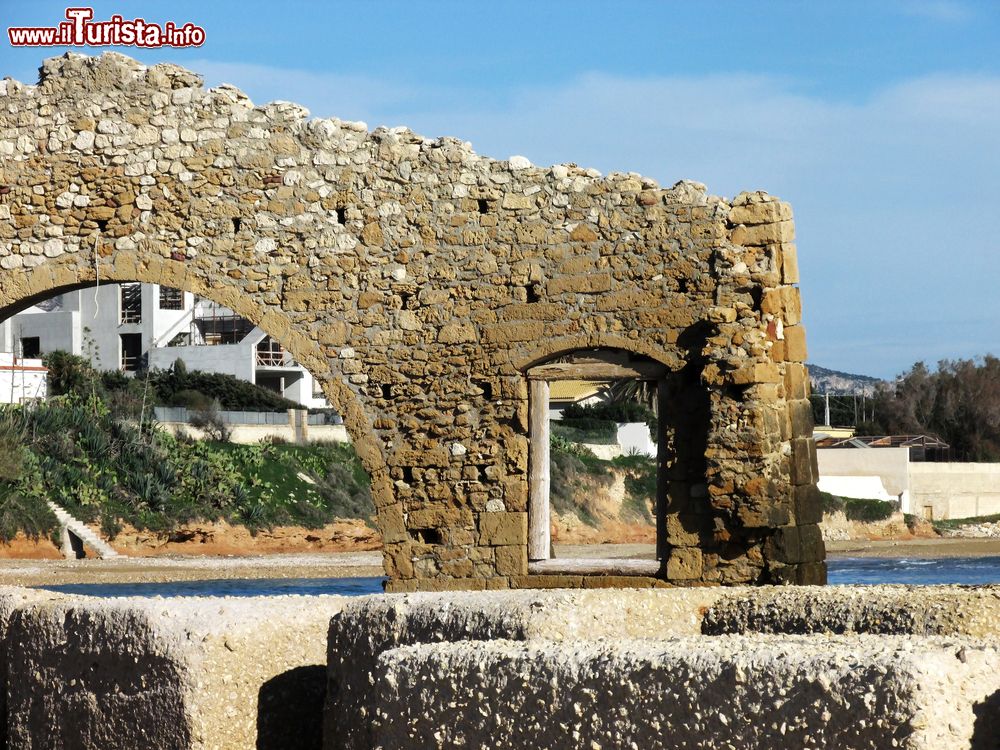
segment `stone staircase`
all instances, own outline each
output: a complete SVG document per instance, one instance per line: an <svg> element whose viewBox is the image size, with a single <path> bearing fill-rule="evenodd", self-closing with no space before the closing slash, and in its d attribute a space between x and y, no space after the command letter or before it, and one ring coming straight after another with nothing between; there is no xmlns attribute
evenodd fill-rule
<svg viewBox="0 0 1000 750"><path fill-rule="evenodd" d="M119 554L89 527L74 517L64 509L53 502L49 501L48 504L58 520L62 530L63 544L63 553L69 559L76 559L82 556L78 551L82 552L83 544L95 552L100 559L118 558ZM74 544L74 536L78 544Z"/></svg>

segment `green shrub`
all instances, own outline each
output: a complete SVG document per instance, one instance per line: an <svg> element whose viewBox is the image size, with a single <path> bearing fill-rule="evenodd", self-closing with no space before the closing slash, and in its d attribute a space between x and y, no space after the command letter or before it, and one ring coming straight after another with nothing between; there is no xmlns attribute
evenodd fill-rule
<svg viewBox="0 0 1000 750"><path fill-rule="evenodd" d="M824 515L831 514L845 510L845 504L844 499L826 492L820 491L820 496L822 511Z"/></svg>
<svg viewBox="0 0 1000 750"><path fill-rule="evenodd" d="M850 520L864 522L874 522L886 520L894 514L897 509L893 503L872 499L863 499L847 498L844 502L846 517Z"/></svg>
<svg viewBox="0 0 1000 750"><path fill-rule="evenodd" d="M623 401L619 402L602 402L590 405L571 404L562 411L562 419L577 420L590 420L609 421L617 423L644 422L654 416L652 411L646 406L635 401Z"/></svg>
<svg viewBox="0 0 1000 750"><path fill-rule="evenodd" d="M656 458L637 453L616 457L611 464L625 471L625 496L622 507L621 520L628 522L652 523L654 519L650 508L655 507L658 475Z"/></svg>
<svg viewBox="0 0 1000 750"><path fill-rule="evenodd" d="M226 374L189 371L175 364L171 369L150 371L137 374L137 378L147 380L156 397L156 403L173 406L188 406L192 408L201 408L196 404L189 406L188 401L204 399L218 401L222 409L242 411L283 411L301 406L295 402L284 398L275 392Z"/></svg>
<svg viewBox="0 0 1000 750"><path fill-rule="evenodd" d="M564 420L550 422L550 434L571 443L610 444L615 442L617 437L617 424L611 421L587 419L583 420Z"/></svg>

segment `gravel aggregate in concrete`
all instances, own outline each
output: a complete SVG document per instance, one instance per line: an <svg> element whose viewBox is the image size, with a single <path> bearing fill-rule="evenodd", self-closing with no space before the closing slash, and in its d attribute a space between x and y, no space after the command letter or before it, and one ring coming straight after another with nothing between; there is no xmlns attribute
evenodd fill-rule
<svg viewBox="0 0 1000 750"><path fill-rule="evenodd" d="M845 633L1000 636L1000 586L883 586L775 587L745 588L730 591L707 610L702 627L704 634L715 635L733 633Z"/></svg>
<svg viewBox="0 0 1000 750"><path fill-rule="evenodd" d="M384 750L440 748L600 748L769 750L811 748L846 750L964 750L996 747L1000 662L996 649L970 640L889 636L758 636L689 637L657 641L510 642L506 641L423 644L389 650L379 658L372 693L377 702L374 747Z"/></svg>

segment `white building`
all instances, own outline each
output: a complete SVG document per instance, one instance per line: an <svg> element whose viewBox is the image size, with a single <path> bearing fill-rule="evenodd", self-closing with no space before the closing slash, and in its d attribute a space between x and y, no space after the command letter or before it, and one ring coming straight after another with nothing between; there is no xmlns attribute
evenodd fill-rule
<svg viewBox="0 0 1000 750"><path fill-rule="evenodd" d="M40 359L25 359L17 357L11 353L0 352L0 403L9 404L18 404L33 400L45 399L47 395L47 370Z"/></svg>
<svg viewBox="0 0 1000 750"><path fill-rule="evenodd" d="M179 358L191 370L228 374L269 389L310 409L329 406L311 375L262 330L229 309L183 291L154 284L113 284L67 293L18 314L0 324L0 351L13 351L29 358L60 350L88 358L96 369L132 372L142 368L167 369Z"/></svg>

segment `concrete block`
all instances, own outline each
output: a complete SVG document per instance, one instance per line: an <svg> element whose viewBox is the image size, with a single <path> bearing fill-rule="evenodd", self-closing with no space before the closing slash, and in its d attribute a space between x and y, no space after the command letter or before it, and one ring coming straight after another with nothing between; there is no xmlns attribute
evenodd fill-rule
<svg viewBox="0 0 1000 750"><path fill-rule="evenodd" d="M42 590L3 586L0 590L0 750L17 746L8 744L7 718L8 666L12 651L16 652L21 646L18 640L11 641L8 637L10 622L15 613L22 608L41 603L62 600L62 595Z"/></svg>
<svg viewBox="0 0 1000 750"><path fill-rule="evenodd" d="M994 646L959 639L858 636L727 636L649 641L447 643L400 648L385 653L377 662L378 677L370 694L376 704L375 747L396 750L436 747L571 748L732 748L759 750L834 748L841 750L950 750L995 747L1000 659Z"/></svg>
<svg viewBox="0 0 1000 750"><path fill-rule="evenodd" d="M717 601L706 613L703 629L706 634L761 633L801 634L822 633L853 633L907 635L955 635L994 638L1000 635L1000 586L965 587L955 586L882 586L769 588L743 589L731 591Z"/></svg>
<svg viewBox="0 0 1000 750"><path fill-rule="evenodd" d="M601 638L660 638L700 632L701 614L725 592L719 588L674 589L513 591L463 592L448 594L423 593L360 598L352 601L329 624L327 701L324 714L324 747L328 750L367 750L375 746L373 730L373 690L378 675L377 661L382 653L403 646L424 643L502 639L517 641L549 640L570 642Z"/></svg>
<svg viewBox="0 0 1000 750"><path fill-rule="evenodd" d="M283 597L147 599L95 599L67 597L59 601L31 605L14 612L8 632L20 647L9 652L9 735L11 746L24 750L67 748L78 750L206 750L320 748L325 668L325 635L331 615L340 610L345 597Z"/></svg>

